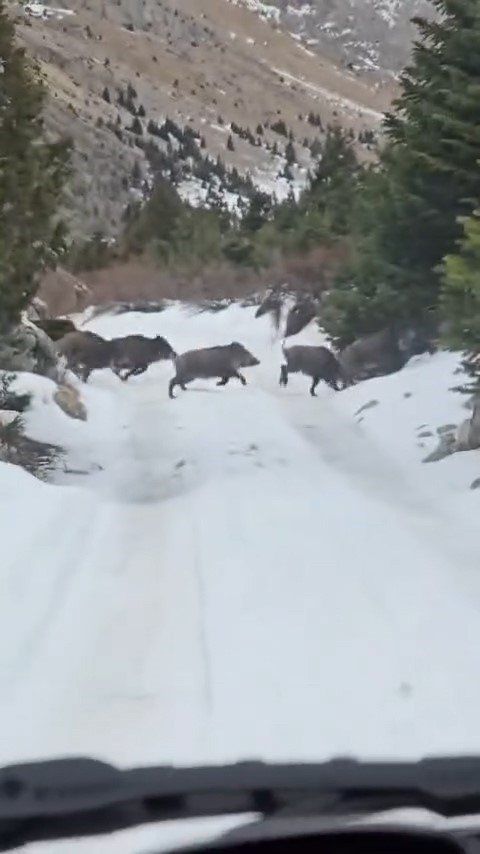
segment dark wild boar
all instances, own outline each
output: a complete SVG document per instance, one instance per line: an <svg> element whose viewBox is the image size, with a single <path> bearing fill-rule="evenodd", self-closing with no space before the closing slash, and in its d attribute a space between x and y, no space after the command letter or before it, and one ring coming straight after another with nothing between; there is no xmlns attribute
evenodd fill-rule
<svg viewBox="0 0 480 854"><path fill-rule="evenodd" d="M339 358L346 373L351 379L357 381L393 373L401 369L405 362L400 349L397 335L394 329L389 327L378 332L361 338L346 347L341 353Z"/></svg>
<svg viewBox="0 0 480 854"><path fill-rule="evenodd" d="M255 318L258 318L266 314L269 314L276 329L278 330L280 326L283 303L283 296L278 286L271 289L258 307L255 314Z"/></svg>
<svg viewBox="0 0 480 854"><path fill-rule="evenodd" d="M318 311L318 304L310 295L299 299L296 303L290 310L287 316L284 336L285 338L293 336L297 334L305 328L314 318Z"/></svg>
<svg viewBox="0 0 480 854"><path fill-rule="evenodd" d="M259 360L255 357L241 344L236 341L228 345L192 350L179 355L175 359L176 376L169 383L169 397L174 398L173 390L178 385L186 391L186 385L196 379L202 379L219 378L217 385L222 386L226 385L232 377L239 379L242 385L246 385L246 378L240 373L239 369L259 365Z"/></svg>
<svg viewBox="0 0 480 854"><path fill-rule="evenodd" d="M57 352L66 359L67 367L76 373L86 383L92 371L109 368L124 381L133 375L138 375L146 371L150 364L159 360L173 358L175 354L169 343L161 336L152 339L139 335L132 335L106 340L91 331L79 331L66 334L57 344Z"/></svg>
<svg viewBox="0 0 480 854"><path fill-rule="evenodd" d="M46 333L52 341L57 341L69 333L77 331L75 324L71 320L62 318L49 318L45 319L40 319L35 321L35 325Z"/></svg>
<svg viewBox="0 0 480 854"><path fill-rule="evenodd" d="M174 359L176 354L167 340L160 335L153 338L148 338L141 335L131 335L113 340L114 344L111 363L112 370L125 382L130 376L137 376L145 372L152 363L163 360Z"/></svg>
<svg viewBox="0 0 480 854"><path fill-rule="evenodd" d="M346 375L334 353L324 346L315 346L298 345L287 348L282 347L286 363L281 366L280 378L279 383L285 387L288 383L288 374L293 373L301 373L311 378L312 382L310 389L310 394L315 397L315 390L319 382L323 380L332 388L337 391L349 384Z"/></svg>
<svg viewBox="0 0 480 854"><path fill-rule="evenodd" d="M114 343L104 339L91 331L79 331L69 332L58 341L56 345L57 354L65 358L67 367L79 376L86 383L93 370L110 367L114 351Z"/></svg>

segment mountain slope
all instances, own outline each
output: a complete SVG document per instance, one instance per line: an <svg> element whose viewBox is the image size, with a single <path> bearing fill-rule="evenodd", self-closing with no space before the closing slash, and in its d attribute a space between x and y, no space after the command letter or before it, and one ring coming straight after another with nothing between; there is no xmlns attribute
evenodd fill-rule
<svg viewBox="0 0 480 854"><path fill-rule="evenodd" d="M311 158L303 143L317 138L322 129L307 120L308 114L319 115L322 125L338 120L358 134L364 128L378 129L382 111L391 100L391 86L368 83L325 58L319 58L289 33L251 9L222 0L146 0L141 4L110 0L94 3L87 0L66 0L65 4L74 14L39 19L26 18L18 4L11 4L18 21L18 38L39 61L51 94L47 115L51 129L72 133L76 144L76 180L73 192L73 206L76 210L75 227L82 232L117 232L123 208L148 172L137 132L132 132L133 112L140 111L141 142L147 140L149 122L161 122L168 116L182 127L188 124L204 137L204 153L222 157L227 164L252 173L259 184L270 189L284 165L285 138L264 126L282 119L294 135L299 155L298 184L304 183ZM255 141L235 136L233 152L226 147L231 123L250 131ZM129 88L137 93L133 103L125 95ZM258 146L257 125L265 129ZM276 142L279 156L270 150ZM132 188L135 171L138 179Z"/></svg>
<svg viewBox="0 0 480 854"><path fill-rule="evenodd" d="M387 79L398 73L408 60L410 45L416 31L410 20L416 15L432 15L432 3L425 0L353 0L269 0L267 4L259 0L228 0L236 4L241 4L254 11L263 19L273 21L300 38L310 50L357 71L368 72L375 79Z"/></svg>

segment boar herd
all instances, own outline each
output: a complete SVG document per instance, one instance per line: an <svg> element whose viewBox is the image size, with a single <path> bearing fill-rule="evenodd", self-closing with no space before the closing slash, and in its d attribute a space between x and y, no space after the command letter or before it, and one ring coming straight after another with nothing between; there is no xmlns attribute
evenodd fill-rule
<svg viewBox="0 0 480 854"><path fill-rule="evenodd" d="M72 328L56 340L56 348L66 367L87 382L93 370L109 368L123 381L146 372L150 364L163 360L171 360L176 371L169 384L169 397L173 399L176 386L186 391L187 385L197 379L218 379L217 386L225 386L232 379L238 379L243 386L247 384L241 369L259 365L259 360L243 345L236 341L227 345L191 350L178 355L164 336L150 338L137 334L107 340L92 332ZM284 361L280 369L279 385L287 386L290 373L302 374L310 379L310 395L315 396L318 383L323 381L336 392L362 379L398 371L411 356L429 349L425 341L410 330L399 335L390 328L354 342L337 355L325 346L296 345L288 347L282 345ZM301 321L294 316L295 327Z"/></svg>
<svg viewBox="0 0 480 854"><path fill-rule="evenodd" d="M138 334L107 340L92 331L70 331L56 342L57 351L67 367L86 383L94 370L109 368L124 382L130 377L144 373L152 363L162 360L172 360L176 372L169 384L169 397L174 398L174 389L178 386L185 391L188 384L197 379L218 379L217 386L225 386L232 379L238 379L242 385L248 384L241 370L261 363L244 345L236 341L227 345L191 350L178 355L162 335L151 339ZM279 384L286 387L290 373L302 373L311 379L310 393L314 396L317 385L322 380L336 391L349 384L340 362L331 350L322 346L296 346L283 348L285 362L281 367Z"/></svg>

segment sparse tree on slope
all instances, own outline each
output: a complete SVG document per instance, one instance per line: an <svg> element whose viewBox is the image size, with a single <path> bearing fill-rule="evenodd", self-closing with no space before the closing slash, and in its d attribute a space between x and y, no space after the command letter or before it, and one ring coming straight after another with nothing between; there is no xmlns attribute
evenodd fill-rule
<svg viewBox="0 0 480 854"><path fill-rule="evenodd" d="M42 118L44 90L27 61L22 50L15 45L13 24L8 20L4 2L0 0L0 276L0 329L6 329L14 322L36 291L41 273L46 266L54 263L64 244L65 228L58 214L69 163L69 146L64 142L52 142L47 139Z"/></svg>

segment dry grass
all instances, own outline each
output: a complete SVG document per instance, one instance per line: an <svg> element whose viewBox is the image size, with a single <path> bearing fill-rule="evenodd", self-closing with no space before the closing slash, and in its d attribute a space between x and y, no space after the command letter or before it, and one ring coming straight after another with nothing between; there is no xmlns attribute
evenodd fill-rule
<svg viewBox="0 0 480 854"><path fill-rule="evenodd" d="M243 299L267 287L280 285L294 291L320 293L327 289L341 256L341 251L319 247L303 256L279 261L270 267L261 271L237 267L225 263L205 268L195 273L188 271L171 272L159 269L147 260L137 259L115 264L107 268L83 274L83 282L86 287L77 304L77 308L83 308L90 304L98 305L117 301L136 300L159 301L166 299L180 299L192 301L201 301L207 299ZM47 300L53 314L55 308ZM44 291L41 298L46 299Z"/></svg>

